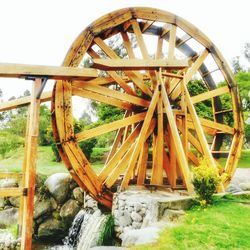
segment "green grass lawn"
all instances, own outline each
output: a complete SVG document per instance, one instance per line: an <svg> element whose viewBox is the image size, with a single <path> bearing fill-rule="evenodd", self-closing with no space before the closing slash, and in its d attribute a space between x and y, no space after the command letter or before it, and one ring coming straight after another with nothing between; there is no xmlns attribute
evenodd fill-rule
<svg viewBox="0 0 250 250"><path fill-rule="evenodd" d="M241 155L238 166L238 168L250 168L250 150L242 150ZM225 166L226 160L226 158L221 158L219 161L222 166Z"/></svg>
<svg viewBox="0 0 250 250"><path fill-rule="evenodd" d="M50 146L40 146L39 145L38 150L37 173L48 176L54 173L68 172L66 168L63 163L63 162L58 163L54 161L53 160L53 153ZM11 152L7 155L6 159L1 159L0 162L0 172L21 172L22 170L22 165L24 152L24 148L20 148L15 151L16 152ZM103 165L103 163L99 162L95 162L97 163L92 164L94 169L99 173Z"/></svg>
<svg viewBox="0 0 250 250"><path fill-rule="evenodd" d="M237 250L246 249L250 249L250 233L249 229L250 223L250 196L246 199L241 201L246 203L238 203L239 198L236 198L231 201L222 201L222 199L218 200L214 205L205 209L197 208L188 211L182 223L178 226L172 228L166 229L161 233L159 241L155 244L145 245L139 247L135 247L132 249L141 250L177 250L198 250L211 249L215 250L228 249Z"/></svg>

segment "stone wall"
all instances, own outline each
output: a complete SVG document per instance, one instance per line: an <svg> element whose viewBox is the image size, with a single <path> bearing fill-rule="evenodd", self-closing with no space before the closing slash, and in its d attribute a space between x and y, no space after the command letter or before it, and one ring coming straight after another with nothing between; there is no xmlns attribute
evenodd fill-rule
<svg viewBox="0 0 250 250"><path fill-rule="evenodd" d="M187 209L191 203L191 198L176 192L177 193L169 193L158 191L152 192L148 190L127 190L127 191L115 194L112 211L114 218L116 235L122 242L122 246L128 247L138 243L141 244L151 243L157 240L158 235L162 227L169 225L180 218L179 217L185 214L183 210Z"/></svg>

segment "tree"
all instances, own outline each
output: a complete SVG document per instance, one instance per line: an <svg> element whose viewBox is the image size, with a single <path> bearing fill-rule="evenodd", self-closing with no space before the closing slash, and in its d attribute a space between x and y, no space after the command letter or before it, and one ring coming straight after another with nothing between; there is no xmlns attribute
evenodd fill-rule
<svg viewBox="0 0 250 250"><path fill-rule="evenodd" d="M250 64L250 43L246 43L244 49L244 53L245 57L248 61Z"/></svg>
<svg viewBox="0 0 250 250"><path fill-rule="evenodd" d="M233 57L232 60L232 65L234 74L236 74L241 71L242 71L242 67L241 67L239 59L241 57L237 56L235 57Z"/></svg>

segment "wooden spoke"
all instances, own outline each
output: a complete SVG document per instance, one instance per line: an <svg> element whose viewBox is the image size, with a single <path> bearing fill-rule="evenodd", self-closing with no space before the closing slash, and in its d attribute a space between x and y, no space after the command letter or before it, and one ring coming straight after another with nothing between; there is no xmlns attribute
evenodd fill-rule
<svg viewBox="0 0 250 250"><path fill-rule="evenodd" d="M106 124L100 126L92 129L81 132L77 134L76 135L76 139L78 142L92 138L118 129L124 127L137 123L143 120L144 120L145 116L146 116L146 112L144 112L131 116L127 117L121 120L116 121Z"/></svg>
<svg viewBox="0 0 250 250"><path fill-rule="evenodd" d="M212 121L204 118L198 118L200 123L204 129L209 128L207 129L212 129L214 132L215 134L218 130L219 133L219 131L224 133L233 134L235 133L235 129L227 125L215 122ZM187 118L189 122L193 122L191 114L187 116Z"/></svg>
<svg viewBox="0 0 250 250"><path fill-rule="evenodd" d="M128 102L136 105L144 107L148 107L149 105L149 101L147 101L139 97L138 97L117 91L105 87L99 86L94 86L90 84L86 83L81 89L82 89L96 93L122 101Z"/></svg>
<svg viewBox="0 0 250 250"><path fill-rule="evenodd" d="M191 80L193 76L201 66L204 61L208 55L209 54L208 50L205 49L202 54L198 57L191 67L187 72L185 76L186 76L186 84ZM174 100L179 96L181 92L181 88L180 83L177 87L178 81L173 81L173 83L171 83L170 90L171 94L171 98Z"/></svg>
<svg viewBox="0 0 250 250"><path fill-rule="evenodd" d="M169 44L168 51L168 59L170 60L174 59L174 52L176 41L176 33L177 27L174 25L172 25L170 32Z"/></svg>
<svg viewBox="0 0 250 250"><path fill-rule="evenodd" d="M229 89L228 86L223 86L225 87L220 87L220 88L209 91L195 96L192 96L191 99L193 104L204 101L205 100L221 95L228 93L229 93Z"/></svg>
<svg viewBox="0 0 250 250"><path fill-rule="evenodd" d="M85 98L90 98L90 99L105 103L110 104L114 106L118 107L122 109L129 110L133 110L133 105L129 103L117 100L118 99L111 98L107 98L106 96L99 94L95 93L91 91L86 90L73 87L72 90L72 94L78 96Z"/></svg>
<svg viewBox="0 0 250 250"><path fill-rule="evenodd" d="M141 32L140 27L137 21L135 20L131 20L132 25L135 35L137 39L138 45L141 51L142 55L144 59L150 59L145 42L144 41L143 36ZM149 71L150 77L153 84L155 86L157 85L155 73L153 71Z"/></svg>
<svg viewBox="0 0 250 250"><path fill-rule="evenodd" d="M184 81L183 84L182 84L186 94L186 101L190 116L194 124L195 129L201 145L202 150L204 154L205 158L207 162L210 166L216 167L214 160L211 153L204 133L199 119L197 115L196 111L193 105L188 91L186 85L186 80L184 77Z"/></svg>

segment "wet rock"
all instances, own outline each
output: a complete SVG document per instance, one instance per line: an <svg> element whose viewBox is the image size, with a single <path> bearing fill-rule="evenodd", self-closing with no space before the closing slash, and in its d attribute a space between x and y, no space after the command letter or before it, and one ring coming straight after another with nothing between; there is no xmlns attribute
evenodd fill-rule
<svg viewBox="0 0 250 250"><path fill-rule="evenodd" d="M134 206L134 208L135 212L139 212L143 207L141 203L136 203Z"/></svg>
<svg viewBox="0 0 250 250"><path fill-rule="evenodd" d="M62 204L67 198L69 194L71 178L69 174L65 173L58 173L50 176L48 178L45 182L45 184L51 194L55 199L58 202Z"/></svg>
<svg viewBox="0 0 250 250"><path fill-rule="evenodd" d="M123 216L122 216L118 218L119 224L121 227L125 227L129 225L131 225L132 221L132 220L129 213L126 211L125 211Z"/></svg>
<svg viewBox="0 0 250 250"><path fill-rule="evenodd" d="M9 200L10 204L15 207L19 207L20 205L20 198L18 197L10 197Z"/></svg>
<svg viewBox="0 0 250 250"><path fill-rule="evenodd" d="M140 229L142 224L143 223L137 222L134 221L132 224L132 228L135 229Z"/></svg>
<svg viewBox="0 0 250 250"><path fill-rule="evenodd" d="M68 200L62 207L60 211L60 215L64 221L65 220L67 222L71 222L74 218L76 215L80 210L81 209L79 205L78 207L77 201L70 199L72 200Z"/></svg>
<svg viewBox="0 0 250 250"><path fill-rule="evenodd" d="M6 227L17 223L18 219L18 209L16 208L11 208L1 211L0 212L0 226L1 228L5 228Z"/></svg>
<svg viewBox="0 0 250 250"><path fill-rule="evenodd" d="M38 232L38 238L41 239L53 239L54 241L57 240L63 239L67 234L67 229L64 223L63 222L53 218L48 218L48 219L39 225Z"/></svg>
<svg viewBox="0 0 250 250"><path fill-rule="evenodd" d="M73 192L73 196L75 200L76 200L81 204L85 203L84 202L84 194L81 188L79 187L75 187L77 188L74 188Z"/></svg>
<svg viewBox="0 0 250 250"><path fill-rule="evenodd" d="M0 188L17 187L18 185L18 184L16 180L14 179L3 179L1 180L0 181Z"/></svg>
<svg viewBox="0 0 250 250"><path fill-rule="evenodd" d="M142 220L142 216L139 214L135 212L132 212L131 215L132 220L136 222L141 222Z"/></svg>
<svg viewBox="0 0 250 250"><path fill-rule="evenodd" d="M4 208L4 207L6 203L4 198L0 198L0 208Z"/></svg>
<svg viewBox="0 0 250 250"><path fill-rule="evenodd" d="M86 194L85 202L85 206L86 208L90 208L97 209L98 207L97 201L92 198L91 196L87 195Z"/></svg>
<svg viewBox="0 0 250 250"><path fill-rule="evenodd" d="M36 219L43 215L48 214L53 211L57 208L57 205L55 199L51 197L51 198L45 200L41 200L37 199L35 203L35 206L34 219Z"/></svg>

